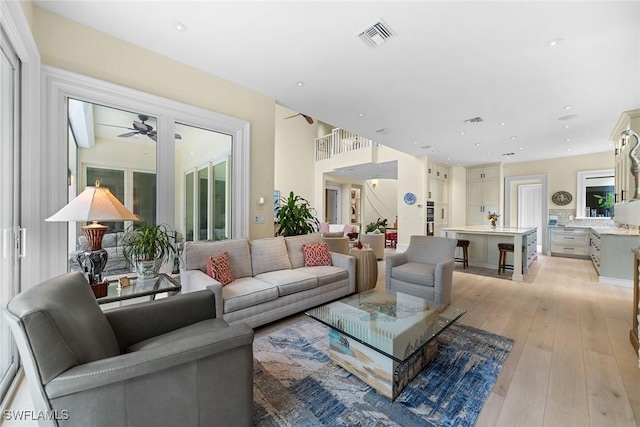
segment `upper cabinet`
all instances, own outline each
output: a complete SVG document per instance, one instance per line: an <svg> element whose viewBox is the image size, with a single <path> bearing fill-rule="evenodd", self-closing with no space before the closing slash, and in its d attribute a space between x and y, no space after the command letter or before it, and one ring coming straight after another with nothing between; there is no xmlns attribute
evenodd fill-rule
<svg viewBox="0 0 640 427"><path fill-rule="evenodd" d="M631 171L632 161L630 154L637 142L636 138L632 136L622 135L625 130L631 130L640 134L640 110L633 110L622 113L611 135L610 140L615 144L615 191L614 198L616 206L615 209L615 222L622 224L632 224L637 225L640 212L636 206L638 203L626 204L630 201L633 200L636 194L636 184L635 179Z"/></svg>
<svg viewBox="0 0 640 427"><path fill-rule="evenodd" d="M467 225L487 225L486 217L489 212L498 212L500 205L500 166L496 165L473 167L467 168Z"/></svg>

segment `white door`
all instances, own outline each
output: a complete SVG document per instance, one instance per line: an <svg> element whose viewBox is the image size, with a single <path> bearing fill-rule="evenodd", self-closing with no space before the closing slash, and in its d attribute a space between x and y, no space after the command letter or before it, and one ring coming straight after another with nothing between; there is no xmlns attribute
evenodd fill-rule
<svg viewBox="0 0 640 427"><path fill-rule="evenodd" d="M20 63L15 53L6 43L7 37L1 32L0 43L0 203L0 303L3 308L15 294L19 288L19 262L20 258L19 249L19 193L19 126L20 120L19 111ZM14 376L17 369L17 354L14 343L4 316L0 316L0 394L0 399L3 397Z"/></svg>
<svg viewBox="0 0 640 427"><path fill-rule="evenodd" d="M518 186L518 227L537 227L537 240L539 243L538 251L541 251L541 241L540 231L542 228L542 184L524 184Z"/></svg>
<svg viewBox="0 0 640 427"><path fill-rule="evenodd" d="M327 186L326 191L325 197L326 203L326 207L325 211L326 221L331 224L337 224L341 223L339 218L340 214L340 207L341 191L339 187L331 187Z"/></svg>

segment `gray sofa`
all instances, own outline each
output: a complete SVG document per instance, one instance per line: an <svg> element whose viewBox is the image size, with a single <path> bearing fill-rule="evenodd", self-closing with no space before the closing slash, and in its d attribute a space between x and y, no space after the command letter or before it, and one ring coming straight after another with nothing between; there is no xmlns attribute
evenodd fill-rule
<svg viewBox="0 0 640 427"><path fill-rule="evenodd" d="M209 290L102 311L82 274L76 272L62 275L21 292L8 303L5 313L19 349L36 414L55 414L55 419L39 418L39 426L73 426L84 427L184 426L221 425L248 426L252 424L253 386L253 330L244 324L231 325L216 317L214 296Z"/></svg>
<svg viewBox="0 0 640 427"><path fill-rule="evenodd" d="M321 243L320 233L299 236L268 238L250 241L246 238L218 241L185 242L180 277L183 294L209 288L216 296L216 313L230 324L240 321L246 322L253 328L345 296L355 292L355 259L350 256L331 252L333 266L321 266L305 267L302 244ZM224 286L219 282L206 274L206 265L209 257L226 251L229 255L234 281Z"/></svg>

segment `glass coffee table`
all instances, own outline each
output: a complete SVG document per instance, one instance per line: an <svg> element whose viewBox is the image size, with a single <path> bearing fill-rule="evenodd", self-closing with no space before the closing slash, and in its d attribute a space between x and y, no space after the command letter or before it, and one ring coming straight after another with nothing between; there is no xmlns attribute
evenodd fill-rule
<svg viewBox="0 0 640 427"><path fill-rule="evenodd" d="M98 304L104 304L148 296L153 299L157 294L164 293L171 295L178 293L181 289L181 285L171 277L161 272L157 277L143 280L136 277L128 277L130 285L126 287L120 287L118 280L109 280L107 295L97 299Z"/></svg>
<svg viewBox="0 0 640 427"><path fill-rule="evenodd" d="M332 362L350 372L393 401L410 381L429 363L434 359L438 351L437 336L466 313L464 309L448 307L440 311L423 299L402 293L387 293L375 291L368 291L309 310L305 314L329 327L329 355Z"/></svg>

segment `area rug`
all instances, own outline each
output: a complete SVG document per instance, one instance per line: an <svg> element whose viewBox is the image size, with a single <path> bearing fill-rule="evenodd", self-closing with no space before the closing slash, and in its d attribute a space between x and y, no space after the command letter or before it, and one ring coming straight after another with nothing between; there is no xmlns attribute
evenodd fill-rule
<svg viewBox="0 0 640 427"><path fill-rule="evenodd" d="M454 324L438 337L440 348L436 359L408 385L393 403L356 377L331 363L328 356L328 328L312 319L305 319L301 322L254 340L254 425L262 426L472 426L492 388L513 344L513 340L468 326Z"/></svg>

